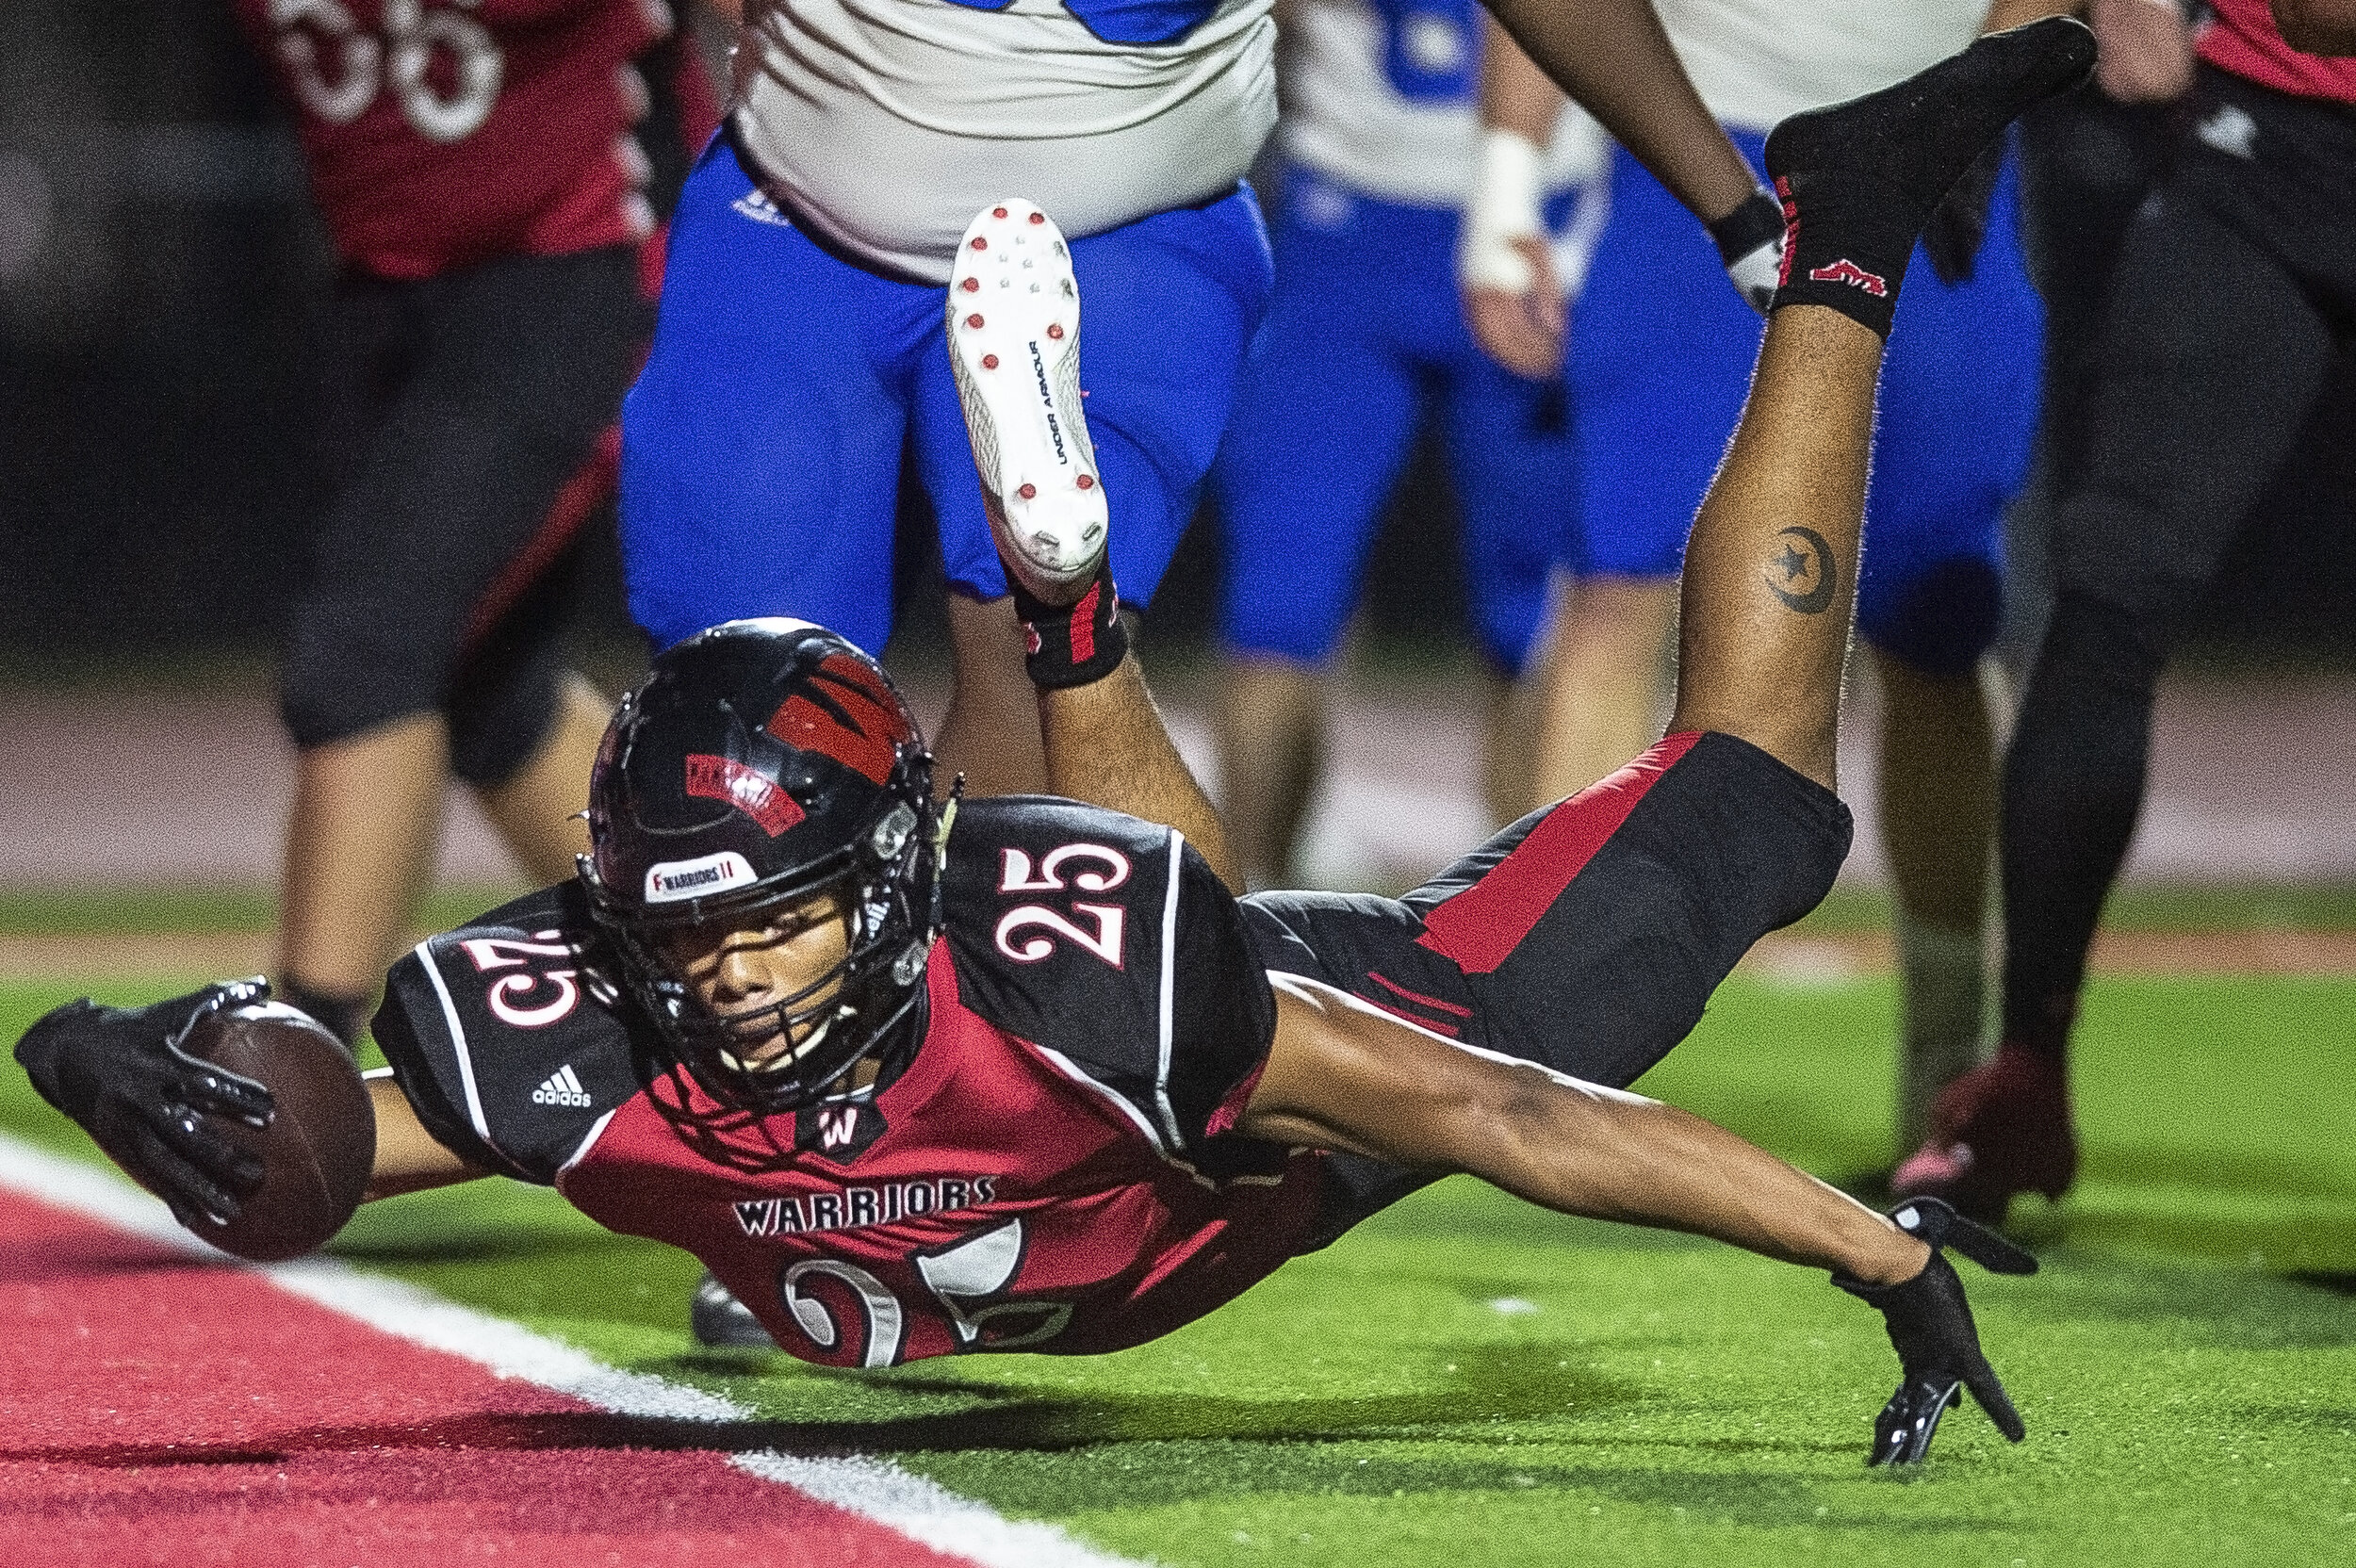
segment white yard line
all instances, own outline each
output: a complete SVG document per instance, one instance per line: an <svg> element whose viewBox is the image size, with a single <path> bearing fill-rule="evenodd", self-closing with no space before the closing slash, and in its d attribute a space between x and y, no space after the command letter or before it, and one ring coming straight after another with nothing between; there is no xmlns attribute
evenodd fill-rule
<svg viewBox="0 0 2356 1568"><path fill-rule="evenodd" d="M327 1256L268 1266L242 1265L294 1295L415 1345L464 1358L503 1378L518 1379L618 1414L663 1419L732 1422L760 1420L758 1413L722 1396L644 1374L609 1367L584 1352L516 1324L463 1307L406 1282L371 1274ZM770 1450L733 1455L730 1462L750 1475L791 1487L927 1546L992 1568L1137 1568L1135 1561L1094 1549L1050 1524L1011 1519L878 1458L810 1458ZM236 1263L177 1225L160 1201L106 1169L50 1152L0 1132L0 1185L188 1255Z"/></svg>

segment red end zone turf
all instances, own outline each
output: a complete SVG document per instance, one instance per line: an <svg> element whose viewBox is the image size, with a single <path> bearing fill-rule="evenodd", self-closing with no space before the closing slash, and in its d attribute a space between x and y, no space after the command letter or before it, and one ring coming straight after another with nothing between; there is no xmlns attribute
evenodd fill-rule
<svg viewBox="0 0 2356 1568"><path fill-rule="evenodd" d="M206 1266L0 1188L0 1561L20 1568L51 1564L237 1564L249 1568L489 1562L569 1568L606 1563L919 1564L953 1562L893 1532L735 1468L680 1424L633 1421L370 1330L237 1268Z"/></svg>

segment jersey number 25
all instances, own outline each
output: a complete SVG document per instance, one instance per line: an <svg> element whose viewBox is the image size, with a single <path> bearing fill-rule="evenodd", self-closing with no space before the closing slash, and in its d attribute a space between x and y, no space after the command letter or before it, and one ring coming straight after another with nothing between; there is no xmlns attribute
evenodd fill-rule
<svg viewBox="0 0 2356 1568"><path fill-rule="evenodd" d="M941 1250L913 1257L916 1271L949 1326L953 1348L1006 1350L1036 1345L1056 1336L1069 1324L1072 1310L1069 1303L1006 1299L1024 1253L1024 1224L1018 1218L969 1236ZM877 1369L896 1364L906 1345L906 1309L901 1299L868 1269L836 1257L800 1260L779 1270L779 1295L797 1327L820 1350L832 1351L843 1342L843 1330L833 1311L811 1291L812 1275L832 1279L856 1298L867 1339L859 1351L860 1365Z"/></svg>
<svg viewBox="0 0 2356 1568"><path fill-rule="evenodd" d="M1073 900L1069 916L1040 904L1025 904L1005 911L995 925L994 939L999 952L1017 962L1033 963L1046 959L1057 950L1056 938L1067 939L1116 969L1124 968L1125 910L1121 905ZM1046 854L1034 865L1026 850L1003 848L1000 893L1064 891L1070 886L1090 893L1109 892L1129 881L1133 866L1126 856L1107 846L1081 841L1063 845ZM1062 873L1068 865L1075 868L1068 885ZM1081 918L1090 923L1091 930L1076 923Z"/></svg>

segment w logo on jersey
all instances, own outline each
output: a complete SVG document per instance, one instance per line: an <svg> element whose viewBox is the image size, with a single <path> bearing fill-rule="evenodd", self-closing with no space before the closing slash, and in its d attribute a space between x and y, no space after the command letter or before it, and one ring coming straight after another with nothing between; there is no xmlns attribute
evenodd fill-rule
<svg viewBox="0 0 2356 1568"><path fill-rule="evenodd" d="M802 1109L796 1116L796 1147L843 1164L855 1159L886 1132L887 1124L881 1113L869 1102L823 1105Z"/></svg>

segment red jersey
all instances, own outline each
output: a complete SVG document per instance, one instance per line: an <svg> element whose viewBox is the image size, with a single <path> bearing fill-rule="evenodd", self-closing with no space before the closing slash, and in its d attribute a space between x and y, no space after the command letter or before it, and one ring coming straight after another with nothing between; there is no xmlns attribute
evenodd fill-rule
<svg viewBox="0 0 2356 1568"><path fill-rule="evenodd" d="M313 190L345 260L389 279L417 279L500 255L563 253L644 238L654 223L643 194L646 160L630 133L648 98L630 62L670 26L663 0L235 0L240 22L271 63L297 109Z"/></svg>
<svg viewBox="0 0 2356 1568"><path fill-rule="evenodd" d="M375 1032L421 1121L445 1146L488 1168L546 1183L609 1229L652 1237L695 1252L796 1357L868 1368L972 1350L1106 1351L1153 1339L1233 1298L1299 1250L1318 1215L1325 1159L1226 1133L1267 1056L1275 1006L1240 908L1173 830L1071 802L1019 798L968 803L958 816L942 868L945 931L931 953L921 1037L869 1097L763 1119L722 1111L664 1058L653 1034L597 975L596 945L577 890L550 889L424 944L394 969Z"/></svg>
<svg viewBox="0 0 2356 1568"><path fill-rule="evenodd" d="M2356 104L2356 58L2324 58L2296 51L2282 39L2267 0L2207 0L2213 17L2201 33L2197 46L2200 57L2221 69L2269 89L2295 95Z"/></svg>

